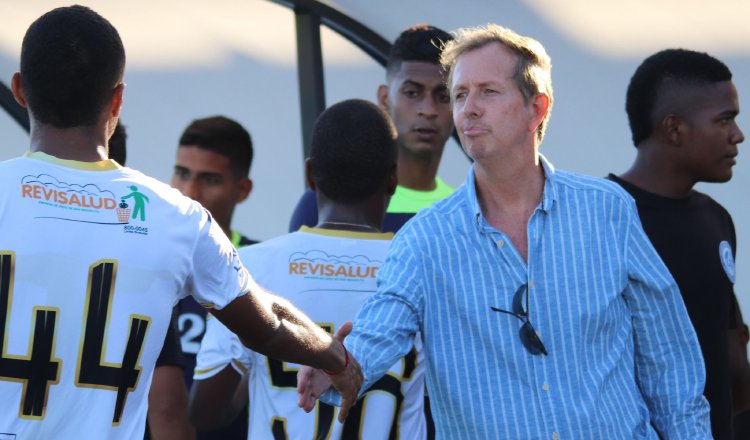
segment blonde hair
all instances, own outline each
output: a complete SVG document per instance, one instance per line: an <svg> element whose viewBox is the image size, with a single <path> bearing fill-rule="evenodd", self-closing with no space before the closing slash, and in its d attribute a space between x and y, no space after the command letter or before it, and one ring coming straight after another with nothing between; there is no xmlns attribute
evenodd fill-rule
<svg viewBox="0 0 750 440"><path fill-rule="evenodd" d="M514 52L518 57L515 72L513 78L519 90L527 101L537 94L547 95L549 102L547 113L541 122L537 130L537 140L542 141L553 106L553 92L551 80L551 60L541 43L532 38L520 35L509 29L495 24L487 25L469 28L461 28L454 32L456 39L445 43L440 61L447 74L447 81L450 86L455 65L460 56L493 43L499 43Z"/></svg>

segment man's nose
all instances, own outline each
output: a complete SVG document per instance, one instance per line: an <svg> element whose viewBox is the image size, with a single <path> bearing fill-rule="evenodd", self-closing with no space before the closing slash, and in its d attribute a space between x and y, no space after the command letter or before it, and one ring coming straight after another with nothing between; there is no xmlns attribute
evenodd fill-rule
<svg viewBox="0 0 750 440"><path fill-rule="evenodd" d="M418 111L419 115L429 119L437 116L437 104L432 96L427 95L423 98L419 104Z"/></svg>
<svg viewBox="0 0 750 440"><path fill-rule="evenodd" d="M478 99L476 97L473 93L468 93L464 101L463 109L463 113L468 116L478 116L481 112L481 108L479 105Z"/></svg>
<svg viewBox="0 0 750 440"><path fill-rule="evenodd" d="M736 123L734 125L734 130L733 134L732 143L736 145L741 143L745 140L744 135L742 131Z"/></svg>

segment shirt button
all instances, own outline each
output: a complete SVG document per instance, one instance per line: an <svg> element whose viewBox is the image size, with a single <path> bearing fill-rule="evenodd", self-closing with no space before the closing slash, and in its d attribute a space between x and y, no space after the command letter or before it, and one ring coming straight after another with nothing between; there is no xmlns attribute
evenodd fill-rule
<svg viewBox="0 0 750 440"><path fill-rule="evenodd" d="M546 392L547 390L548 392L550 388L548 384L546 383L545 382L542 386L542 389Z"/></svg>
<svg viewBox="0 0 750 440"><path fill-rule="evenodd" d="M533 280L531 282L530 280L528 284L529 288L534 288L535 286L535 284Z"/></svg>
<svg viewBox="0 0 750 440"><path fill-rule="evenodd" d="M560 438L559 434L557 432L553 432L552 435L552 440L559 440Z"/></svg>
<svg viewBox="0 0 750 440"><path fill-rule="evenodd" d="M496 241L497 246L501 248L504 246L505 242L503 239L500 239Z"/></svg>

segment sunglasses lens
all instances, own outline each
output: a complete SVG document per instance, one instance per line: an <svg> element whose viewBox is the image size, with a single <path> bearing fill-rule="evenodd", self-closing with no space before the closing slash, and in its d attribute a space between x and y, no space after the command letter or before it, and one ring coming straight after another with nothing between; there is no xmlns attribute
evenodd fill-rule
<svg viewBox="0 0 750 440"><path fill-rule="evenodd" d="M524 283L517 290L513 298L512 308L512 312L494 307L490 307L492 311L499 312L506 314L511 315L520 320L524 323L519 331L519 337L525 349L533 355L537 355L542 354L547 355L546 348L537 334L529 320L527 311L523 304L524 294L527 293L527 287ZM526 304L528 307L528 298Z"/></svg>
<svg viewBox="0 0 750 440"><path fill-rule="evenodd" d="M546 350L542 342L534 330L532 326L529 322L526 322L519 331L519 336L523 345L531 354L536 355L544 353L546 355Z"/></svg>
<svg viewBox="0 0 750 440"><path fill-rule="evenodd" d="M512 305L513 309L513 313L514 313L523 317L527 317L527 312L523 305L523 298L526 291L526 284L522 284L517 290L514 296Z"/></svg>

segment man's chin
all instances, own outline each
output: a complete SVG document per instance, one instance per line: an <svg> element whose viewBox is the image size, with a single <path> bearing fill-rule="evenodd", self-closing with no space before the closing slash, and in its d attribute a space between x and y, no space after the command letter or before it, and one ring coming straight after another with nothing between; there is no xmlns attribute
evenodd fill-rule
<svg viewBox="0 0 750 440"><path fill-rule="evenodd" d="M432 144L425 143L421 142L417 142L407 146L401 146L401 150L411 156L422 158L430 158L442 151L442 149Z"/></svg>
<svg viewBox="0 0 750 440"><path fill-rule="evenodd" d="M725 183L731 180L733 176L733 170L730 169L722 173L718 173L700 180L700 181L708 183Z"/></svg>

